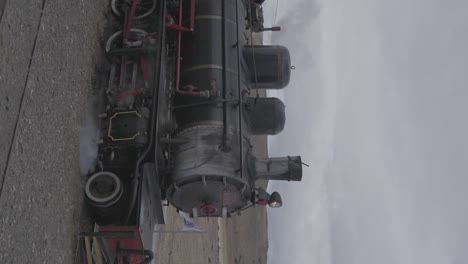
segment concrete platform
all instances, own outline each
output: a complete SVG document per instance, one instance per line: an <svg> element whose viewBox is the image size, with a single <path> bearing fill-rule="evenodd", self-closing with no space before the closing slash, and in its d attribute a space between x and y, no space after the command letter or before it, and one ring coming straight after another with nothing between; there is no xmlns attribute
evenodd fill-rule
<svg viewBox="0 0 468 264"><path fill-rule="evenodd" d="M0 136L0 211L0 263L73 263L83 201L81 185L83 180L79 173L79 129L84 116L88 93L93 88L94 65L98 57L100 33L104 26L104 14L107 7L102 1L67 0L0 0L4 6L0 23Z"/></svg>

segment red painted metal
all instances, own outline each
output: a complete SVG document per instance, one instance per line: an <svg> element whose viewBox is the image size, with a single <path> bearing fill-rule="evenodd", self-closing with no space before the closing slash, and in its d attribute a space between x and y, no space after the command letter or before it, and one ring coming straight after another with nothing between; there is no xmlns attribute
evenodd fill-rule
<svg viewBox="0 0 468 264"><path fill-rule="evenodd" d="M185 26L180 26L176 24L172 24L174 25L170 25L168 28L173 30L186 32L190 32L193 31L189 28L183 27Z"/></svg>
<svg viewBox="0 0 468 264"><path fill-rule="evenodd" d="M177 40L176 71L176 82L175 89L176 93L185 95L194 96L200 96L200 92L194 91L193 89L186 91L180 89L180 76L181 54L181 50L182 32L194 32L195 10L195 0L191 0L190 5L191 3L190 12L190 28L183 27L182 24L183 12L183 8L182 1L180 1L179 8L179 15L178 24L170 24L169 29L177 30Z"/></svg>
<svg viewBox="0 0 468 264"><path fill-rule="evenodd" d="M145 82L148 81L148 75L146 62L144 56L140 56L140 63L142 71L143 78Z"/></svg>
<svg viewBox="0 0 468 264"><path fill-rule="evenodd" d="M201 205L200 210L203 212L207 215L213 214L216 213L217 209L214 205L208 204L206 204L202 206Z"/></svg>
<svg viewBox="0 0 468 264"><path fill-rule="evenodd" d="M131 27L136 10L137 5L139 1L140 0L133 0L129 15L127 19L127 23L126 28L124 34L124 40L128 40L128 38Z"/></svg>
<svg viewBox="0 0 468 264"><path fill-rule="evenodd" d="M118 253L118 249L144 250L140 232L137 227L100 227L97 231L101 233L112 232L135 232L135 238L112 238L106 239L109 249L114 255ZM119 257L119 262L120 264L124 257L129 263L134 264L141 264L146 258L142 255L132 255L126 256Z"/></svg>
<svg viewBox="0 0 468 264"><path fill-rule="evenodd" d="M182 0L180 1L179 10L179 22L180 23L176 24L173 23L168 26L169 29L186 32L192 32L194 31L195 21L195 0L191 0L190 5L190 26L188 27L182 26L182 22L180 18L183 16L182 11Z"/></svg>
<svg viewBox="0 0 468 264"><path fill-rule="evenodd" d="M195 0L191 0L190 15L190 29L193 33L194 30L195 18Z"/></svg>
<svg viewBox="0 0 468 264"><path fill-rule="evenodd" d="M178 31L177 40L177 52L176 75L176 92L179 93L180 83L180 73L181 53L181 46L182 32L180 31ZM180 1L179 12L179 19L178 23L180 27L182 23L182 1Z"/></svg>
<svg viewBox="0 0 468 264"><path fill-rule="evenodd" d="M138 95L142 93L143 91L143 89L139 89L139 90L132 91L123 93L112 98L115 100L118 101L125 99L129 97Z"/></svg>

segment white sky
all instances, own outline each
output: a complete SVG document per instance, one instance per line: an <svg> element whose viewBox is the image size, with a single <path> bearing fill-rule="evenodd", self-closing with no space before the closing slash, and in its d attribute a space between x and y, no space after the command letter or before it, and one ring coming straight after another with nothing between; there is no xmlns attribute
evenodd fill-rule
<svg viewBox="0 0 468 264"><path fill-rule="evenodd" d="M389 263L459 264L468 262L468 223L468 176L468 122L465 114L468 107L468 0L324 0L317 2L310 0L279 0L277 24L282 26L282 32L271 36L271 43L286 45L290 49L295 67L290 85L283 91L272 93L282 98L287 106L287 124L283 133L270 139L270 156L299 155L312 166L305 169L302 183L272 183L269 187L282 193L285 205L280 209L269 211L269 263L334 263L338 264ZM276 0L266 1L267 25L274 19Z"/></svg>

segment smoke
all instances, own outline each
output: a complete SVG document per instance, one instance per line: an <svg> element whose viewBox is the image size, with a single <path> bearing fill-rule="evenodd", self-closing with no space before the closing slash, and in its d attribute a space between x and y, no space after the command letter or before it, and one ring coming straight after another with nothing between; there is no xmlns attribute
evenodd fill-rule
<svg viewBox="0 0 468 264"><path fill-rule="evenodd" d="M316 20L319 17L321 8L317 1L311 0L313 1L288 1L288 5L291 10L281 12L283 15L275 22L270 20L270 22L281 27L281 31L272 33L268 39L274 44L284 45L289 47L293 64L304 69L312 67L313 62L316 57L314 51L314 46L317 41L311 40L309 36L317 34L312 34L312 25Z"/></svg>
<svg viewBox="0 0 468 264"><path fill-rule="evenodd" d="M336 112L331 133L330 158L326 172L314 170L316 159L311 159L311 168L306 168L303 181L293 191L294 183L280 191L284 196L284 206L278 211L269 213L270 244L269 263L452 263L467 263L468 256L464 247L467 243L466 226L468 219L466 200L468 144L466 138L468 127L463 117L467 110L466 70L468 60L466 29L467 1L409 1L348 1L324 1L319 21L305 19L301 13L310 11L288 6L285 15L301 23L281 24L285 39L274 40L290 49L302 49L299 54L314 54L320 57L313 71L322 71L322 83L317 83L313 72L308 72L310 81L306 82L291 78L299 86L288 86L285 101L289 113L297 111L294 120L289 119L285 129L297 129L279 140L271 150L284 152L302 147L308 151L299 154L306 158L323 151L325 144L313 145L321 133L328 131L317 120L331 114L324 105L333 103L330 96L322 97L326 91L335 90ZM297 36L289 35L291 25L305 29ZM316 23L319 34L310 34L310 23ZM330 262L316 258L321 254L325 257L328 249ZM291 125L299 119L303 127ZM307 53L311 48L319 51ZM304 68L297 67L296 73Z"/></svg>
<svg viewBox="0 0 468 264"><path fill-rule="evenodd" d="M98 96L94 95L88 100L86 114L84 121L80 130L80 173L84 175L88 174L94 167L96 163L97 159L98 148L99 132L98 108L99 103Z"/></svg>
<svg viewBox="0 0 468 264"><path fill-rule="evenodd" d="M287 5L290 5L292 10L288 12L284 12L282 16L276 21L276 24L286 29L285 31L282 29L279 34L272 34L272 40L274 41L278 39L283 40L285 36L281 32L286 34L295 38L303 36L305 31L307 31L319 15L320 13L320 5L317 1L311 0L313 1L289 1Z"/></svg>
<svg viewBox="0 0 468 264"><path fill-rule="evenodd" d="M301 155L304 162L310 164L310 167L303 167L303 180L297 183L277 182L269 182L268 190L274 190L280 192L283 196L283 207L279 210L268 210L269 243L268 264L287 263L332 263L331 258L328 210L328 197L324 172L333 157L333 137L336 103L336 96L334 88L323 89L325 76L323 64L321 23L322 9L318 1L302 1L292 0L277 9L280 13L277 22L273 24L281 27L281 31L272 33L269 37L272 44L286 46L290 51L292 62L296 69L291 72L291 81L285 89L277 91L269 91L269 96L276 96L282 99L286 106L286 123L284 131L280 134L269 138L269 152L270 156Z"/></svg>

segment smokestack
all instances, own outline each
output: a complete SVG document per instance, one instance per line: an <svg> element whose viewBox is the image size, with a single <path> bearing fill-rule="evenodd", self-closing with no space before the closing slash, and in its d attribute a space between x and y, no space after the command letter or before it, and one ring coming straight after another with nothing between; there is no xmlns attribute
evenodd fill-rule
<svg viewBox="0 0 468 264"><path fill-rule="evenodd" d="M276 180L295 181L301 181L302 177L302 162L300 156L295 156L291 157L289 156L287 157L281 157L265 159L257 160L255 164L256 174L256 179Z"/></svg>

